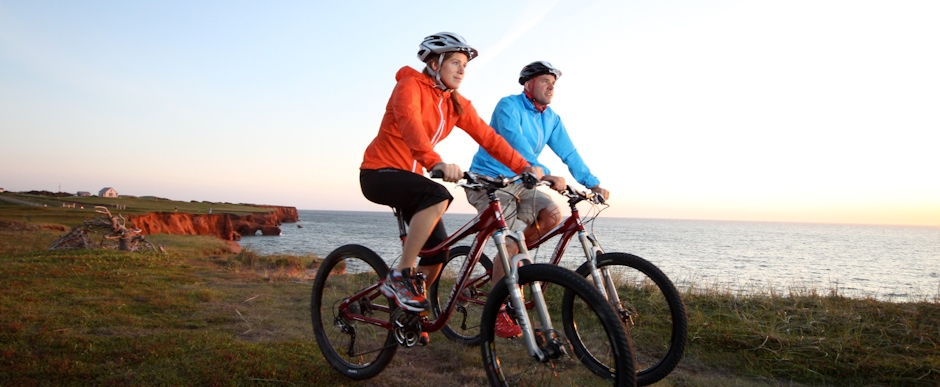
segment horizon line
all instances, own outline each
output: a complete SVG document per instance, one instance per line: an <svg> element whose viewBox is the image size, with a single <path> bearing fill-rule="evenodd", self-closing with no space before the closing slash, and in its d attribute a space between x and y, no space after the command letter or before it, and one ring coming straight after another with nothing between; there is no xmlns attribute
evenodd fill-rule
<svg viewBox="0 0 940 387"><path fill-rule="evenodd" d="M695 221L718 222L764 223L779 223L802 224L827 225L873 226L921 227L936 228L940 228L940 224L935 225L925 224L880 223L854 223L799 221L769 220L753 220L731 219L715 219L693 218L673 218L641 217L606 216L603 218L626 219L649 220ZM336 210L314 209L305 209L297 208L298 211L344 212L357 212L380 213L385 213L386 211L364 210ZM470 215L475 215L475 213L456 211L446 211L444 216L449 214ZM391 209L386 212L391 213Z"/></svg>

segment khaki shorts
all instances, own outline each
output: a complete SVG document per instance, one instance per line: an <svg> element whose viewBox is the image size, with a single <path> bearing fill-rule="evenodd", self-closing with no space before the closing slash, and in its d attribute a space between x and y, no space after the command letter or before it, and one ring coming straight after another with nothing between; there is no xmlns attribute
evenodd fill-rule
<svg viewBox="0 0 940 387"><path fill-rule="evenodd" d="M496 193L501 205L504 217L509 228L513 230L523 230L529 225L534 224L539 211L554 204L550 197L545 193L536 189L527 189L521 184L515 184ZM488 207L489 200L485 190L466 190L467 199L480 213Z"/></svg>

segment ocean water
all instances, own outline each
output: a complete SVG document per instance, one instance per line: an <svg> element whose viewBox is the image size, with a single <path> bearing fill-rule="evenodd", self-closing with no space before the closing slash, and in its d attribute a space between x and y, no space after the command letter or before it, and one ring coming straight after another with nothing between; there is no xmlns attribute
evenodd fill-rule
<svg viewBox="0 0 940 387"><path fill-rule="evenodd" d="M602 216L586 226L593 229L605 251L631 253L649 260L661 269L681 288L689 287L731 291L735 293L774 292L781 294L816 292L823 294L835 291L844 296L892 301L939 301L940 297L940 227L782 223L616 218ZM283 223L281 236L244 236L240 244L262 254L315 255L323 258L340 245L355 243L369 247L391 264L400 257L401 247L395 218L391 212L367 212L299 210L299 223ZM575 238L569 244L561 265L574 269L585 259ZM448 231L455 231L473 217L468 214L446 214L444 220ZM557 241L556 237L532 252L537 262L547 261ZM489 247L486 254L493 256L495 249Z"/></svg>

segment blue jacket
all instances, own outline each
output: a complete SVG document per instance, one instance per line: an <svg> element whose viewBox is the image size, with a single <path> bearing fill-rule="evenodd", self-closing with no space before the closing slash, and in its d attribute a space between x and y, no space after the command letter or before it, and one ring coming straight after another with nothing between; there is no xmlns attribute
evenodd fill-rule
<svg viewBox="0 0 940 387"><path fill-rule="evenodd" d="M568 166L569 171L577 182L589 188L599 185L599 179L592 174L575 148L559 116L549 106L541 113L523 93L502 98L495 108L490 124L508 143L530 163L542 167L546 175L551 173L548 168L538 162L538 157L546 145ZM469 171L490 176L514 176L513 171L492 157L481 147L473 158Z"/></svg>

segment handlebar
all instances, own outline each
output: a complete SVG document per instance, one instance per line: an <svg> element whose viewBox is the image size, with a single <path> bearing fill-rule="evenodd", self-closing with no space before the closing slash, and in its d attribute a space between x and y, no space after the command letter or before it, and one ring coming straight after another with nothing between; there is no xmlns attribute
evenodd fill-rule
<svg viewBox="0 0 940 387"><path fill-rule="evenodd" d="M524 172L518 175L511 177L500 176L495 178L470 172L464 172L463 180L466 182L457 184L464 188L477 190L480 189L491 189L495 190L508 187L510 185L520 181L529 189L533 188L541 182L532 173ZM439 170L431 170L430 177L436 179L443 178L443 172Z"/></svg>
<svg viewBox="0 0 940 387"><path fill-rule="evenodd" d="M576 203L582 201L589 201L596 204L607 204L603 196L599 194L589 191L578 191L574 189L571 185L568 185L563 195L569 198L569 203Z"/></svg>
<svg viewBox="0 0 940 387"><path fill-rule="evenodd" d="M504 188L521 181L526 187L530 189L540 185L549 186L553 185L547 181L540 181L532 174L527 172L511 177L500 176L495 178L470 172L464 172L463 183L459 183L458 186L475 190L485 189L490 190L496 190ZM572 204L584 201L588 201L597 204L607 204L603 196L590 191L579 191L568 185L562 195L567 197ZM439 170L432 170L430 173L430 178L439 179L443 178L443 172Z"/></svg>

